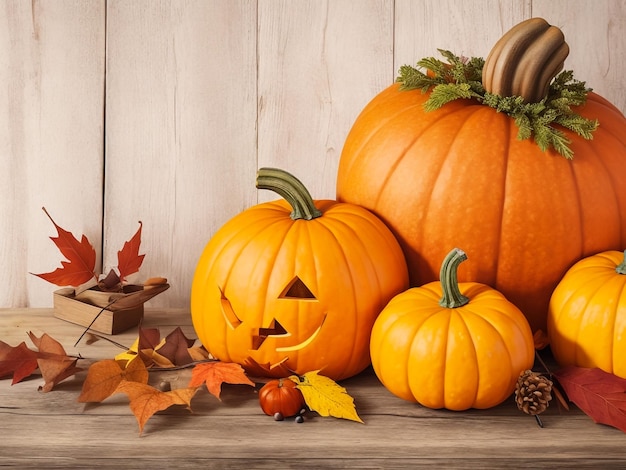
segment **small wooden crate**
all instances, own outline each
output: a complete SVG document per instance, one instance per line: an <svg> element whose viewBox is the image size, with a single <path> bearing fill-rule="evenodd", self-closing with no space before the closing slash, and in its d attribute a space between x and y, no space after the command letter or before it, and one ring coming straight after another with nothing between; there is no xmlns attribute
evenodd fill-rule
<svg viewBox="0 0 626 470"><path fill-rule="evenodd" d="M143 303L130 309L113 311L101 308L79 300L74 299L75 291L71 288L65 288L57 290L53 294L53 299L54 313L55 317L84 327L88 327L93 330L105 334L118 334L140 324L144 312ZM98 316L93 325L89 326L96 316Z"/></svg>

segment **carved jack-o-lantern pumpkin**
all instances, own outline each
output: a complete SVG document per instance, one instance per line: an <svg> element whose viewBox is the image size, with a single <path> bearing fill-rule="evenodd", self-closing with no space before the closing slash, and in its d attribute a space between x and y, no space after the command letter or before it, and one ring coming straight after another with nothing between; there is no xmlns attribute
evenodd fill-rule
<svg viewBox="0 0 626 470"><path fill-rule="evenodd" d="M194 328L204 346L219 360L241 364L256 373L277 377L316 370L336 380L353 376L370 364L369 341L372 326L377 316L389 300L408 286L408 274L405 260L398 243L390 231L377 217L359 206L327 200L313 201L305 187L294 176L277 169L260 169L256 187L274 190L286 199L256 205L231 219L210 239L198 263L192 284L191 311Z"/></svg>

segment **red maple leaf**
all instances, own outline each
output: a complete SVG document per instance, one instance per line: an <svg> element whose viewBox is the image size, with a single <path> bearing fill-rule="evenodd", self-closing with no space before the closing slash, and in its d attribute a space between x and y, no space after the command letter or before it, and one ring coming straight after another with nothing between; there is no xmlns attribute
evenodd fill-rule
<svg viewBox="0 0 626 470"><path fill-rule="evenodd" d="M13 347L1 341L0 342L0 378L13 375L13 379L12 384L16 384L33 373L38 368L37 357L37 353L29 349L23 341L17 346Z"/></svg>
<svg viewBox="0 0 626 470"><path fill-rule="evenodd" d="M621 378L597 368L585 368L569 366L556 371L554 374L570 400L574 403L595 422L612 426L626 432L626 379Z"/></svg>
<svg viewBox="0 0 626 470"><path fill-rule="evenodd" d="M138 271L146 254L139 255L139 249L141 242L142 221L139 221L139 227L136 233L129 241L125 242L122 250L118 251L118 264L119 276L121 281L126 281L126 277Z"/></svg>
<svg viewBox="0 0 626 470"><path fill-rule="evenodd" d="M51 391L55 385L82 370L76 366L78 358L68 356L60 343L45 333L40 337L35 336L32 332L27 332L37 350L29 349L24 342L14 347L0 341L0 378L13 375L13 384L17 383L29 376L38 368L45 382L41 389L45 392Z"/></svg>
<svg viewBox="0 0 626 470"><path fill-rule="evenodd" d="M44 207L43 210L50 219L57 230L57 237L50 237L62 254L66 257L67 261L61 261L62 267L52 272L39 274L33 274L49 282L59 286L71 286L78 287L93 278L97 281L97 276L95 272L96 254L95 250L84 234L79 242L73 234L60 227L52 218Z"/></svg>

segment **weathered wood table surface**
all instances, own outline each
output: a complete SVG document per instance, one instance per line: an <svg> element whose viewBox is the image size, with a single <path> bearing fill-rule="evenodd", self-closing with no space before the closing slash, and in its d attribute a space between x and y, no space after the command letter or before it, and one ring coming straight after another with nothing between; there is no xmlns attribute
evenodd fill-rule
<svg viewBox="0 0 626 470"><path fill-rule="evenodd" d="M48 468L233 468L414 468L431 465L441 468L626 468L626 434L614 428L597 424L575 407L568 411L562 410L554 403L542 416L544 428L540 428L534 419L519 412L512 399L491 410L459 412L428 409L396 398L383 387L370 369L342 384L354 398L357 410L365 424L308 414L304 423L298 424L292 419L278 422L263 414L258 404L257 389L242 385L223 385L221 401L207 393L198 393L192 401L193 414L183 407L173 407L150 418L141 436L125 395L117 394L100 404L81 404L77 400L88 366L96 360L112 358L122 350L108 342L101 340L88 345L84 341L73 347L84 328L54 318L52 309L0 309L0 339L14 347L24 340L32 348L27 332L48 334L63 344L68 354L81 355L79 365L86 370L61 383L50 393L40 392L41 376L35 376L13 386L9 378L0 381L0 466ZM179 325L190 339L195 337L188 311L147 309L143 326L159 327L162 337ZM186 387L191 372L187 369L157 373L177 387ZM135 328L113 337L117 342L130 346L138 334Z"/></svg>

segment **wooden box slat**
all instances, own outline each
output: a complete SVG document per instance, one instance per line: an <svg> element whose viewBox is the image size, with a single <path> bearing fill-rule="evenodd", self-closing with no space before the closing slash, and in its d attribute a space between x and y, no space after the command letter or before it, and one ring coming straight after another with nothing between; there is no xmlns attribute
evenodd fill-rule
<svg viewBox="0 0 626 470"><path fill-rule="evenodd" d="M53 294L54 317L85 327L89 327L92 330L105 334L118 334L131 328L139 324L143 316L144 311L143 304L131 309L114 311L105 309L74 299L75 290L71 288L58 289ZM90 327L90 325L95 317L96 319Z"/></svg>

